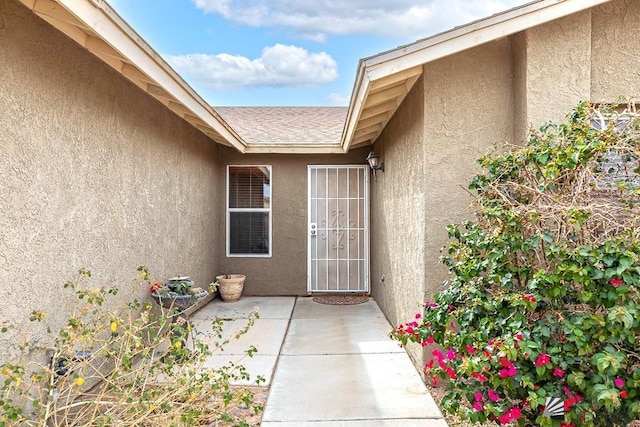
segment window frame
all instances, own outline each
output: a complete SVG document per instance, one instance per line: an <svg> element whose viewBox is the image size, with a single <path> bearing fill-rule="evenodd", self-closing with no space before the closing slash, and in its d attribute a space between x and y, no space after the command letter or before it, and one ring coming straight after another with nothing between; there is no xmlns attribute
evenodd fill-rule
<svg viewBox="0 0 640 427"><path fill-rule="evenodd" d="M231 258L272 258L272 253L273 229L272 225L273 221L273 173L271 165L255 164L257 165L236 164L226 166L226 199L225 203L226 219L226 257ZM269 208L230 208L230 172L232 168L264 168L268 170L269 176ZM268 253L231 253L231 212L259 212L268 213Z"/></svg>

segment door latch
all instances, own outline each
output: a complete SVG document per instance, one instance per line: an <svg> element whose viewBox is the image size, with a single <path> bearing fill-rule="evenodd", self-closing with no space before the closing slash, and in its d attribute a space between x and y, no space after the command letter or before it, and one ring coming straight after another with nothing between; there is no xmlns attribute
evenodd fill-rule
<svg viewBox="0 0 640 427"><path fill-rule="evenodd" d="M315 236L317 232L317 227L316 223L310 223L310 228L309 228L311 237L312 236Z"/></svg>

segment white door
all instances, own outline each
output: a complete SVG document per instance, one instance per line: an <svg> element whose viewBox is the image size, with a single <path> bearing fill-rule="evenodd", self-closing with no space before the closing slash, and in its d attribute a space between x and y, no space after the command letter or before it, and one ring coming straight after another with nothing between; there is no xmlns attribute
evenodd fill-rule
<svg viewBox="0 0 640 427"><path fill-rule="evenodd" d="M308 213L308 292L350 293L369 293L369 207L368 203L369 175L367 166L308 166Z"/></svg>

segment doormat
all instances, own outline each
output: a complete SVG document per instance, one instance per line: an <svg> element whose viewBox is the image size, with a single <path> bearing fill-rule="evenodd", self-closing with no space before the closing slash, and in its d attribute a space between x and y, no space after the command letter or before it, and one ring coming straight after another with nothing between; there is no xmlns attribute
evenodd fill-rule
<svg viewBox="0 0 640 427"><path fill-rule="evenodd" d="M329 305L352 305L366 303L369 299L369 295L319 295L313 297L313 301L317 303Z"/></svg>

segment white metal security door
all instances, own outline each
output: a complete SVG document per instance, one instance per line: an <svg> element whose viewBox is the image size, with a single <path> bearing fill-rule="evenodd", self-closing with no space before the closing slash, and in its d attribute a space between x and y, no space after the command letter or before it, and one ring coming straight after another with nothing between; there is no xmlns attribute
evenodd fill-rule
<svg viewBox="0 0 640 427"><path fill-rule="evenodd" d="M308 229L308 292L322 292L365 293L369 291L369 211L368 200L369 176L367 166L308 166L308 210L309 214Z"/></svg>

